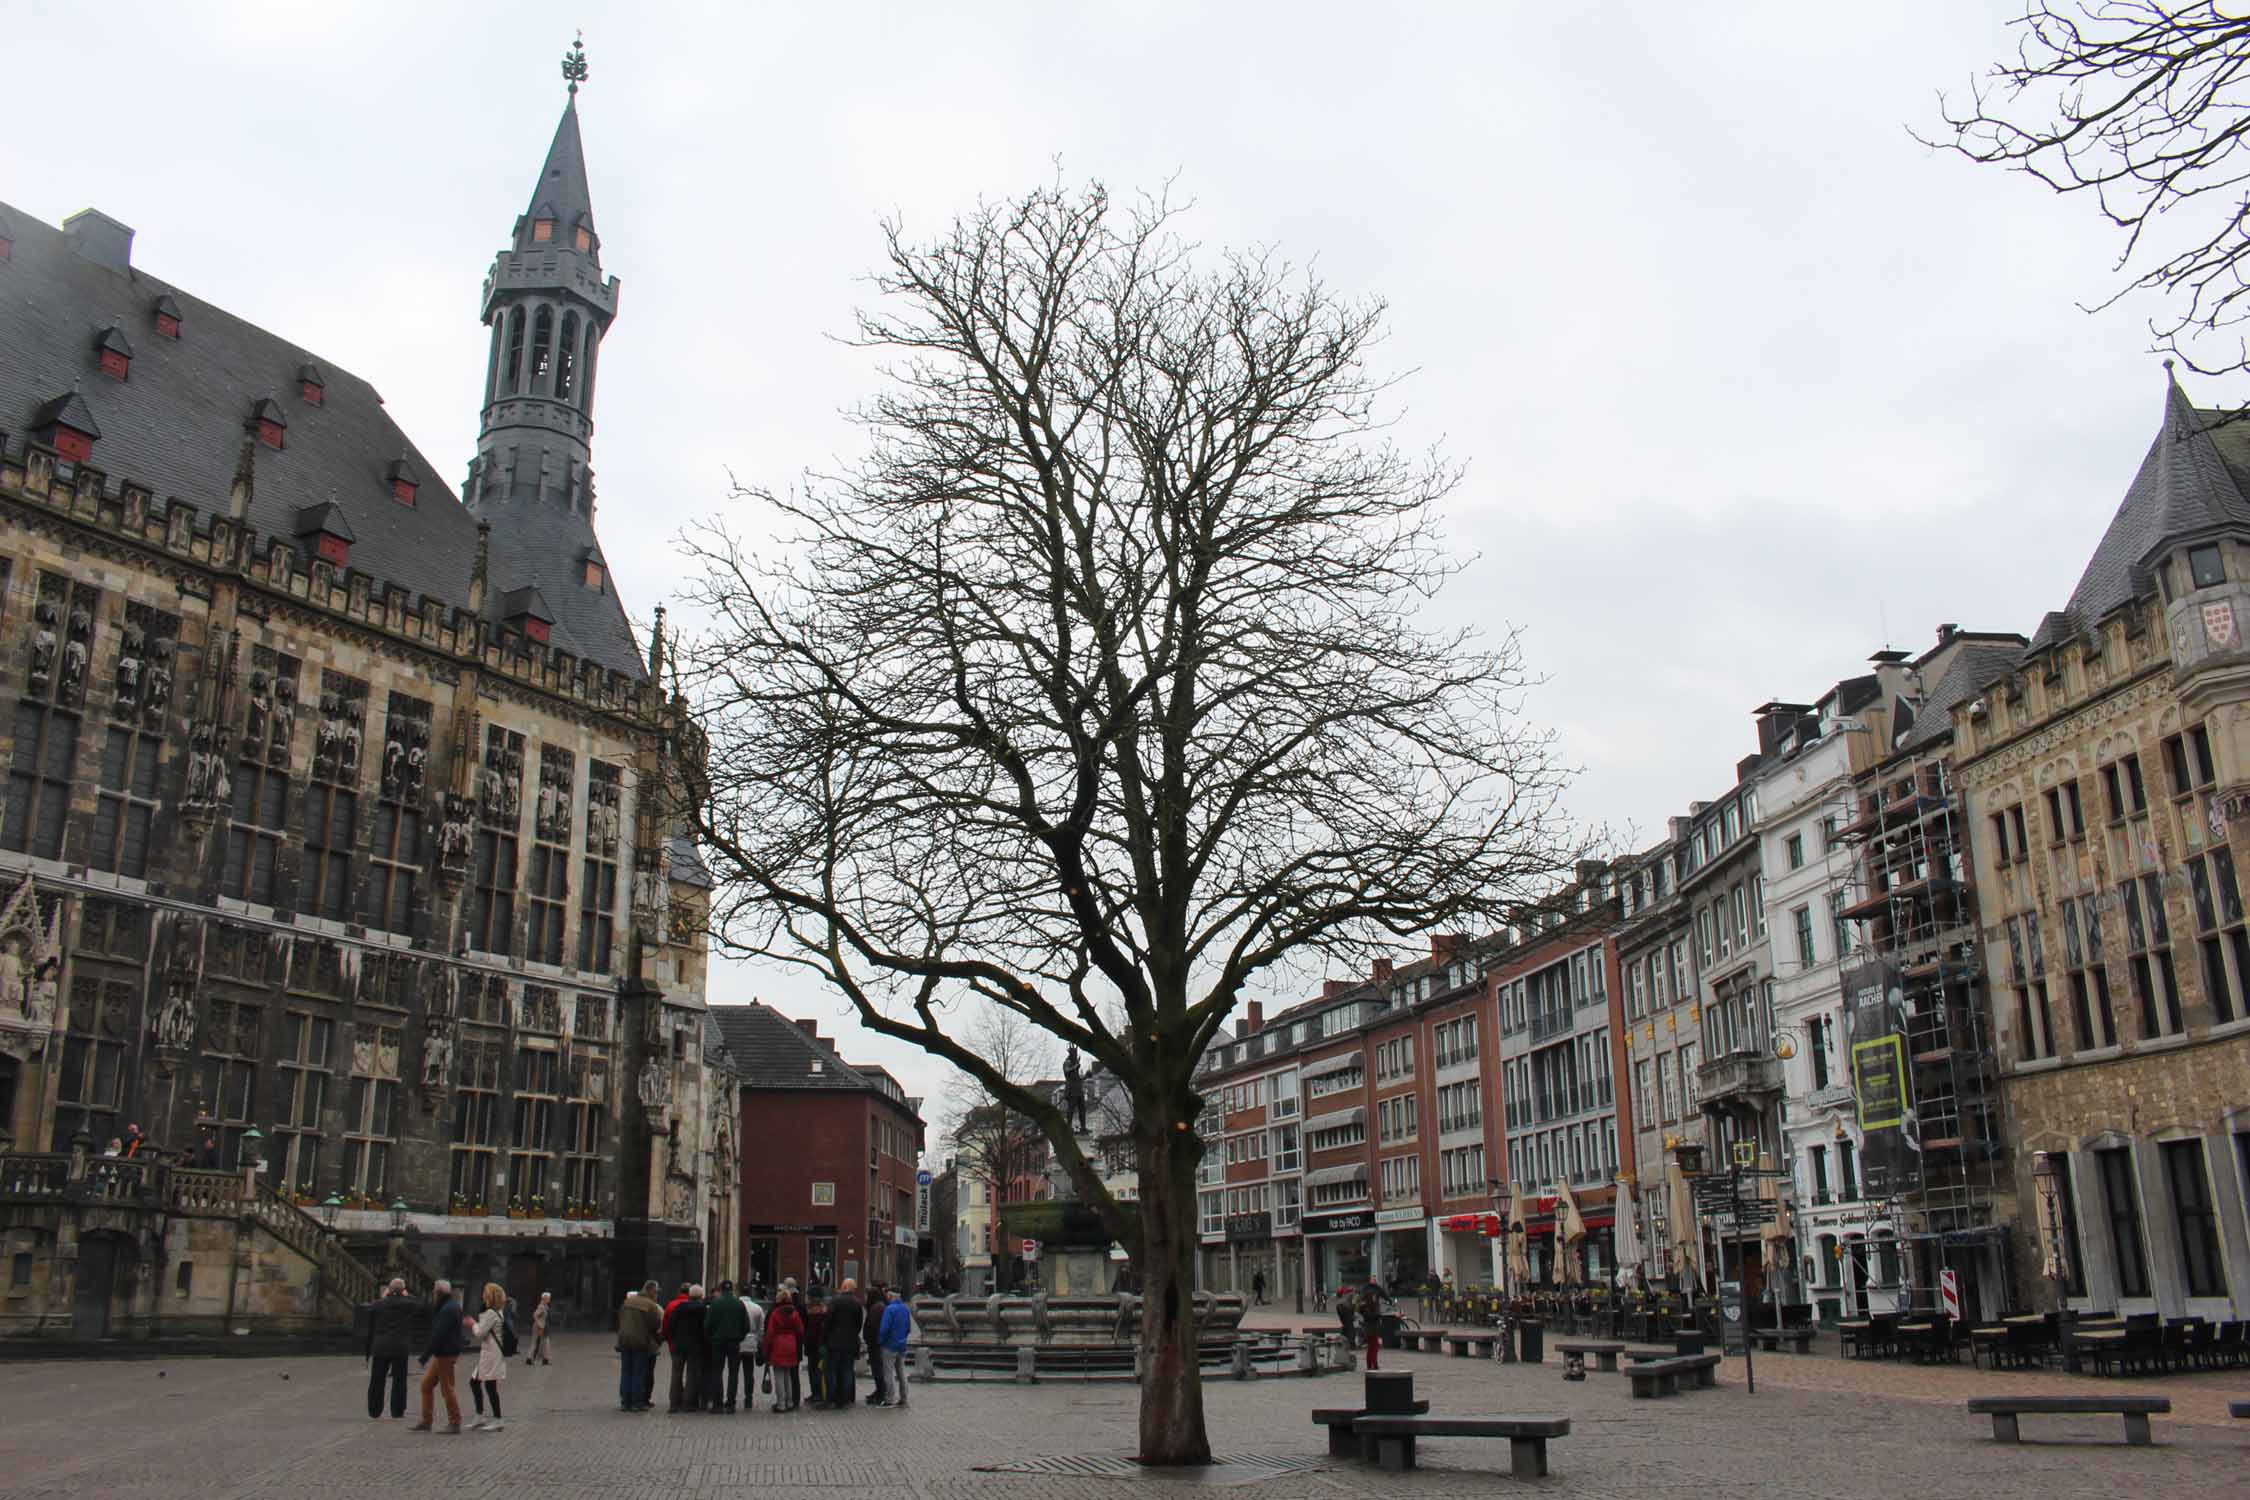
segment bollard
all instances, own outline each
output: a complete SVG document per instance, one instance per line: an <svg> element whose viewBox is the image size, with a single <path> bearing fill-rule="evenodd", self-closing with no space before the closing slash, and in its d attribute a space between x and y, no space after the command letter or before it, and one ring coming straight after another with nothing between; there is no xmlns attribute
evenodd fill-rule
<svg viewBox="0 0 2250 1500"><path fill-rule="evenodd" d="M1231 1350L1231 1363L1233 1379L1246 1380L1251 1376L1250 1347L1238 1341Z"/></svg>
<svg viewBox="0 0 2250 1500"><path fill-rule="evenodd" d="M927 1382L935 1380L934 1359L928 1346L921 1346L914 1349L914 1376L917 1381Z"/></svg>
<svg viewBox="0 0 2250 1500"><path fill-rule="evenodd" d="M1036 1383L1037 1379L1035 1368L1035 1350L1027 1345L1017 1349L1017 1360L1014 1380L1019 1383Z"/></svg>
<svg viewBox="0 0 2250 1500"><path fill-rule="evenodd" d="M1318 1374L1316 1346L1308 1340L1299 1344L1296 1349L1296 1368L1298 1373L1308 1375Z"/></svg>

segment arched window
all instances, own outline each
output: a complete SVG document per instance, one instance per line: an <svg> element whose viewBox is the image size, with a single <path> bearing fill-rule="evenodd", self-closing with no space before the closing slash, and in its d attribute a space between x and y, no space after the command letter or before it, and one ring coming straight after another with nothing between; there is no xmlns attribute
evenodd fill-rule
<svg viewBox="0 0 2250 1500"><path fill-rule="evenodd" d="M506 338L506 321L504 317L494 321L489 349L487 385L484 398L485 404L490 404L498 394L502 377L501 364Z"/></svg>
<svg viewBox="0 0 2250 1500"><path fill-rule="evenodd" d="M581 410L590 412L594 393L594 383L600 337L598 327L589 319L586 325L586 336L584 354L584 367L578 404Z"/></svg>
<svg viewBox="0 0 2250 1500"><path fill-rule="evenodd" d="M503 379L506 392L514 395L521 387L525 318L524 311L519 305L508 317L508 338Z"/></svg>
<svg viewBox="0 0 2250 1500"><path fill-rule="evenodd" d="M530 372L527 386L531 393L538 394L548 391L547 378L551 369L553 344L553 308L542 305L538 310L534 324Z"/></svg>
<svg viewBox="0 0 2250 1500"><path fill-rule="evenodd" d="M575 380L575 352L580 320L574 312L564 315L561 326L561 334L557 350L554 394L558 399L567 400L572 396Z"/></svg>

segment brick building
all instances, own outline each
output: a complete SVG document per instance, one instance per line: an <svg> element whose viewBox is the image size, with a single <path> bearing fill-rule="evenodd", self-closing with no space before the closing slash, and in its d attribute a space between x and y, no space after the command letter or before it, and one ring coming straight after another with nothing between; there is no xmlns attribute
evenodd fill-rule
<svg viewBox="0 0 2250 1500"><path fill-rule="evenodd" d="M847 1063L810 1019L792 1019L762 1003L714 1006L711 1012L741 1079L740 1252L730 1268L735 1276L767 1287L792 1276L803 1285L833 1287L846 1277L911 1287L917 1278L916 1177L924 1139L919 1104L882 1067Z"/></svg>
<svg viewBox="0 0 2250 1500"><path fill-rule="evenodd" d="M732 1180L732 1094L703 1028L705 874L664 811L665 741L677 728L602 557L590 460L594 364L617 307L593 223L574 82L534 188L487 274L478 315L491 331L480 435L466 493L457 498L361 378L137 265L131 228L90 209L55 228L0 207L0 669L9 778L0 842L0 1118L7 1133L7 1242L23 1292L0 1315L10 1334L130 1334L324 1323L373 1281L354 1254L464 1281L491 1279L605 1316L619 1280L699 1268L715 1184ZM89 1173L84 1161L131 1124L160 1149Z"/></svg>
<svg viewBox="0 0 2250 1500"><path fill-rule="evenodd" d="M1975 837L1974 877L1983 951L1991 954L2012 1175L2024 1226L2041 1223L2034 1154L2052 1153L2062 1245L2051 1262L2036 1230L2015 1235L2018 1282L2031 1302L2238 1319L2250 1308L2250 1221L2244 1210L2250 1167L2250 960L2236 849L2250 843L2250 700L2250 426L2198 410L2169 379L2156 437L2065 608L2045 616L2022 659L1953 707L1953 766Z"/></svg>

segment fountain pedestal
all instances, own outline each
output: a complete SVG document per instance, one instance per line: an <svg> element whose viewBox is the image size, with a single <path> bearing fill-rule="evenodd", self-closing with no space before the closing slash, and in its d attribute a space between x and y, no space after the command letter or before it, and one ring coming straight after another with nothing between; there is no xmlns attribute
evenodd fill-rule
<svg viewBox="0 0 2250 1500"><path fill-rule="evenodd" d="M1050 1297L1107 1297L1112 1290L1112 1271L1107 1245L1100 1248L1070 1247L1047 1250L1040 1256L1039 1287Z"/></svg>

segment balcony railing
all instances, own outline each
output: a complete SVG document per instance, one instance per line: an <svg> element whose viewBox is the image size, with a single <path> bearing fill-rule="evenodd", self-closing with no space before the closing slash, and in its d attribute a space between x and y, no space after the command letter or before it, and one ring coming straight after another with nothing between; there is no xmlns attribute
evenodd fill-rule
<svg viewBox="0 0 2250 1500"><path fill-rule="evenodd" d="M1697 1071L1698 1096L1705 1103L1759 1103L1767 1096L1778 1096L1783 1090L1783 1073L1780 1061L1763 1051L1740 1051L1716 1058L1700 1065Z"/></svg>

